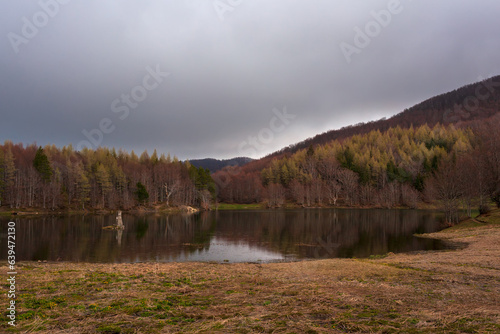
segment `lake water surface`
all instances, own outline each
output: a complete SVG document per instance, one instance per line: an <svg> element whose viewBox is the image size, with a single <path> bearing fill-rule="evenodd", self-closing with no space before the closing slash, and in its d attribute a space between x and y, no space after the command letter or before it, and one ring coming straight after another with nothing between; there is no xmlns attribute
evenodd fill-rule
<svg viewBox="0 0 500 334"><path fill-rule="evenodd" d="M365 257L393 252L442 249L442 242L435 240L416 238L412 234L438 231L441 217L435 212L413 210L315 209L299 209L295 210L266 210L203 212L191 215L174 214L168 215L123 215L125 230L121 231L102 230L104 226L115 224L115 215L79 215L45 216L30 218L17 217L13 219L16 223L16 261L36 260L113 263L159 261L157 262L186 261L248 262L288 261L305 259L343 257ZM2 252L0 258L7 259L7 218L1 218L2 236L0 240Z"/></svg>

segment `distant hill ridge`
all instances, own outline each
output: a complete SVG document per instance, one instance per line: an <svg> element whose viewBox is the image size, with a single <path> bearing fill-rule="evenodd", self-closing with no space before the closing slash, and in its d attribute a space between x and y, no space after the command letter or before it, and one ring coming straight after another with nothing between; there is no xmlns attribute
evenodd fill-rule
<svg viewBox="0 0 500 334"><path fill-rule="evenodd" d="M201 159L189 160L190 164L198 168L200 167L204 168L209 169L211 173L213 173L224 168L228 166L242 166L254 160L247 157L238 157L236 158L221 160L210 158Z"/></svg>

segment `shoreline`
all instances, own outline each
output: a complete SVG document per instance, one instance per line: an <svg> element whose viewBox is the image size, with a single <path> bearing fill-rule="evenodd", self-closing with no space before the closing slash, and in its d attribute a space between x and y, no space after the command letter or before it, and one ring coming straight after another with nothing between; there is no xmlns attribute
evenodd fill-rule
<svg viewBox="0 0 500 334"><path fill-rule="evenodd" d="M129 214L163 214L176 213L183 212L182 207L143 207L128 209L91 209L87 210L63 209L53 210L37 208L25 209L27 208L13 209L4 207L0 207L0 217L31 216L50 216L57 215L88 214L115 214L119 211ZM429 205L425 205L417 208L399 207L386 208L377 206L357 206L353 207L345 206L330 206L304 207L296 205L288 205L278 208L269 208L262 204L233 204L221 203L220 207L207 210L203 210L196 208L199 211L219 211L242 210L286 210L303 209L307 210L320 209L360 209L367 210L371 209L390 210L414 210L439 211L438 206Z"/></svg>
<svg viewBox="0 0 500 334"><path fill-rule="evenodd" d="M500 327L500 210L494 210L478 222L473 219L446 230L420 236L458 243L467 246L453 250L390 254L384 257L361 259L334 259L279 263L158 263L114 264L22 262L18 264L18 327L9 328L4 311L0 323L1 330L61 333L191 333L199 332L222 333L284 332L319 333L366 332L380 333L401 332L435 333L440 332L496 332ZM6 308L5 297L0 307Z"/></svg>

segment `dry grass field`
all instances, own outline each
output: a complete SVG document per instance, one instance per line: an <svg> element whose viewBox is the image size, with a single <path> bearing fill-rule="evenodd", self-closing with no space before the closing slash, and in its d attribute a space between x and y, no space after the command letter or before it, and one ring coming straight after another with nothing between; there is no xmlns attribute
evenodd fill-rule
<svg viewBox="0 0 500 334"><path fill-rule="evenodd" d="M4 310L0 322L0 332L83 333L370 333L500 333L500 210L490 214L432 235L422 236L443 239L455 246L456 250L399 254L367 259L338 259L285 263L253 264L178 263L118 264L44 263L22 262L17 265L17 327L10 327ZM8 301L4 293L0 307L6 311ZM3 273L7 272L7 267L2 265ZM4 291L9 286L3 283Z"/></svg>

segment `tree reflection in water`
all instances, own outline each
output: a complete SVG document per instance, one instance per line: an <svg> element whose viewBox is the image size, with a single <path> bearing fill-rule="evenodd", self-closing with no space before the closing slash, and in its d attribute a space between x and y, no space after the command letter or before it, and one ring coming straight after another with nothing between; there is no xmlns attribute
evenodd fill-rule
<svg viewBox="0 0 500 334"><path fill-rule="evenodd" d="M203 212L190 215L183 214L161 215L137 215L123 214L124 230L106 231L101 228L114 223L115 215L74 215L28 218L17 218L17 242L20 246L17 255L19 260L54 260L95 262L190 261L228 261L233 262L287 260L340 257L366 257L376 254L442 248L441 242L433 240L415 238L412 234L437 231L439 227L439 218L436 213L416 210L309 209L294 210L270 210ZM9 220L2 217L1 224L6 226ZM6 239L2 237L1 242L5 249Z"/></svg>

